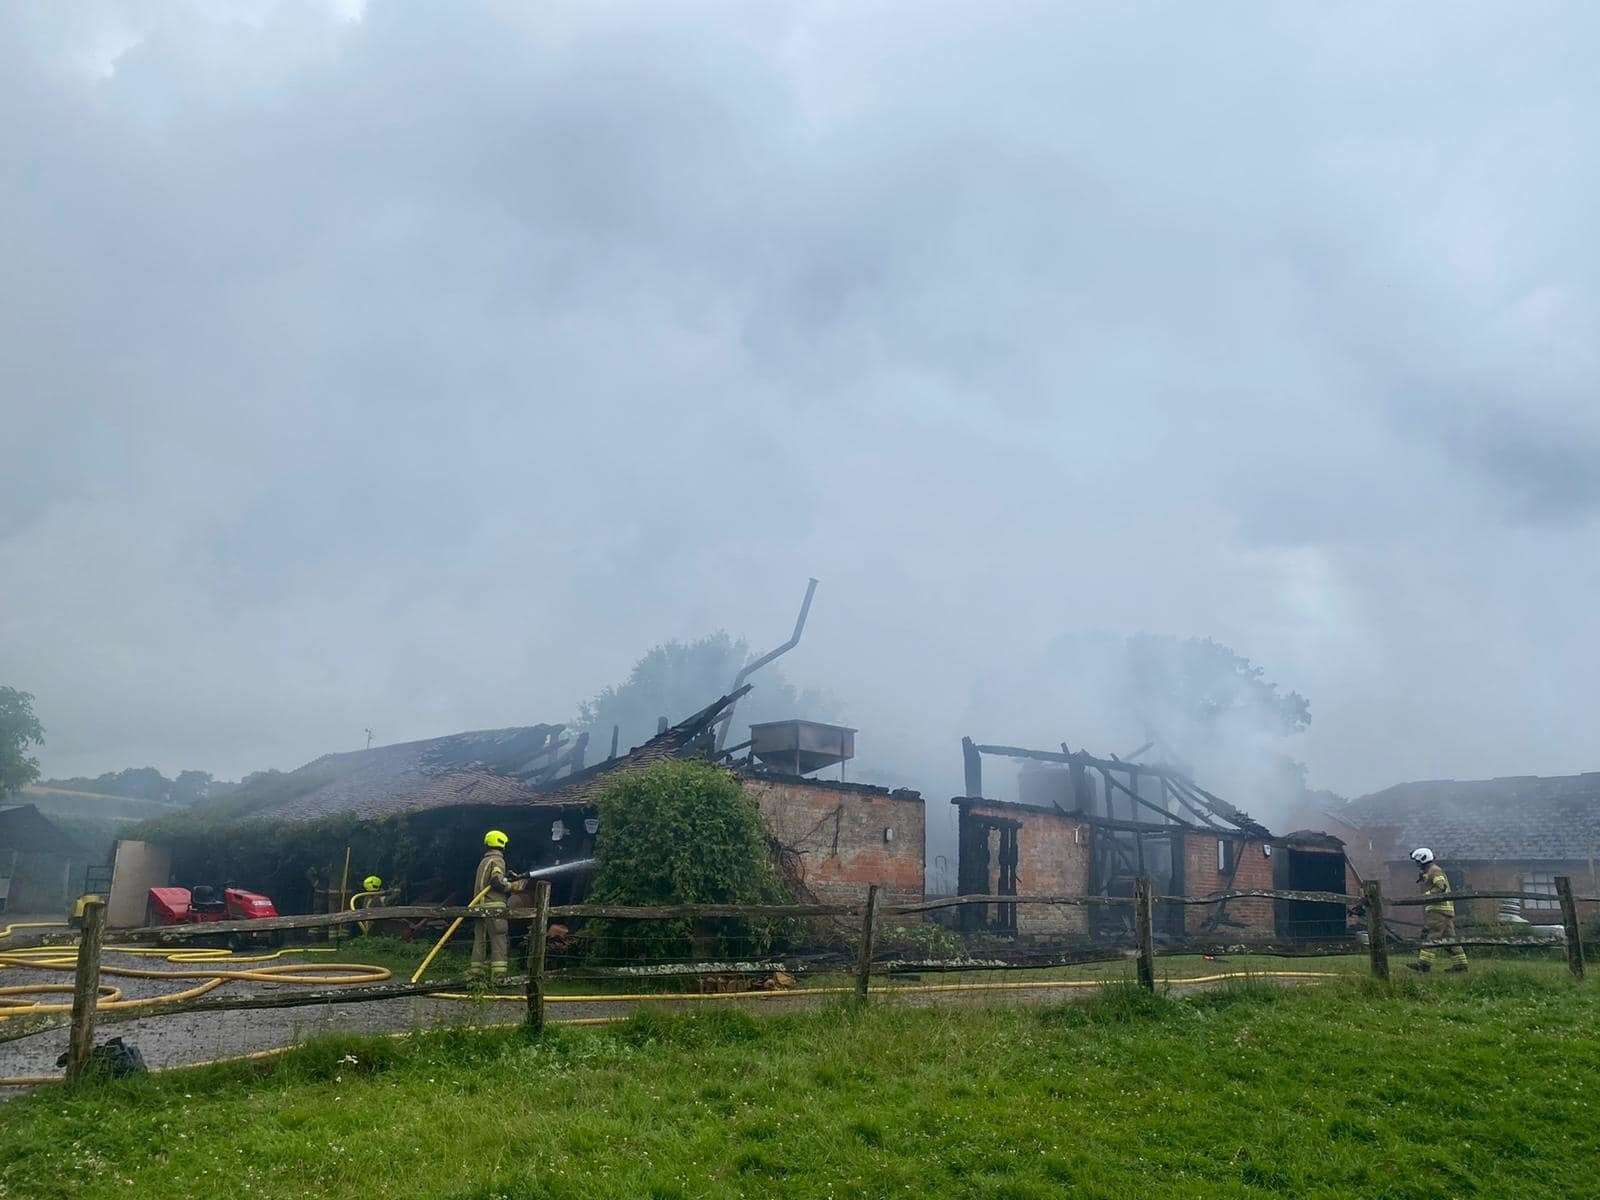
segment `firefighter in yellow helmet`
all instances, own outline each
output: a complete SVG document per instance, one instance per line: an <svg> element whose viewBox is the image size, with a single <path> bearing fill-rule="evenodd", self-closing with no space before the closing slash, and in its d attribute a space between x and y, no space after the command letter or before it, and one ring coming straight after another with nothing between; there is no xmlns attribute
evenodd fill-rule
<svg viewBox="0 0 1600 1200"><path fill-rule="evenodd" d="M1425 896L1431 898L1424 911L1424 936L1417 963L1408 964L1411 969L1425 973L1431 971L1438 952L1437 943L1452 941L1456 937L1454 901L1435 898L1449 895L1451 888L1447 875L1437 862L1431 849L1419 846L1410 856L1420 869L1419 881ZM1452 962L1449 971L1460 972L1468 970L1468 961L1464 947L1452 944L1448 947Z"/></svg>
<svg viewBox="0 0 1600 1200"><path fill-rule="evenodd" d="M349 907L353 912L362 908L381 906L391 898L384 893L382 878L374 874L370 874L362 880L362 891L351 897ZM373 923L363 921L358 923L362 935L369 935L372 931Z"/></svg>
<svg viewBox="0 0 1600 1200"><path fill-rule="evenodd" d="M508 895L524 890L524 881L511 879L507 874L504 851L510 839L501 830L489 830L484 837L484 852L474 876L472 896L488 890L478 905L505 911ZM505 916L485 916L477 919L470 972L473 977L487 976L490 983L497 982L505 977L509 968L509 924Z"/></svg>

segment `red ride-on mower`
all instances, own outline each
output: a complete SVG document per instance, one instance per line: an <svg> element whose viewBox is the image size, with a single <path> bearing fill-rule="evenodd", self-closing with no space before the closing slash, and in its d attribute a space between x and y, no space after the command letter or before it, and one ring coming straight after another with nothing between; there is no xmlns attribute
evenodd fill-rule
<svg viewBox="0 0 1600 1200"><path fill-rule="evenodd" d="M207 924L273 918L279 915L271 898L230 885L219 891L207 885L197 885L191 889L177 886L149 888L146 918L146 925ZM283 930L252 934L234 933L227 938L228 945L238 948L255 939L264 939L270 944L277 945L283 942Z"/></svg>

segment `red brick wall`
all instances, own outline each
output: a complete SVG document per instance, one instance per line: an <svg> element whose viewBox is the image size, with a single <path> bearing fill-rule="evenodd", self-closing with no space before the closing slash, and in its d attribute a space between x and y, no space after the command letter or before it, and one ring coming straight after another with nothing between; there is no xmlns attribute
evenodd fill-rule
<svg viewBox="0 0 1600 1200"><path fill-rule="evenodd" d="M1185 896L1200 896L1225 890L1269 890L1275 887L1273 861L1265 852L1264 842L1252 840L1234 839L1240 859L1230 887L1225 887L1229 878L1219 870L1218 838L1212 834L1190 833L1183 838ZM1269 939L1275 932L1275 903L1269 899L1231 900L1227 905L1222 924L1215 931L1220 936L1246 936ZM1192 905L1185 909L1186 930L1192 935L1198 934L1211 918L1216 906Z"/></svg>
<svg viewBox="0 0 1600 1200"><path fill-rule="evenodd" d="M1093 827L1064 814L1000 805L972 804L964 810L975 815L1019 822L1018 841L1017 893L1024 895L1081 895L1089 893ZM1088 928L1085 908L1024 905L1016 907L1018 935L1086 934ZM997 887L998 870L997 853L990 849L991 891Z"/></svg>
<svg viewBox="0 0 1600 1200"><path fill-rule="evenodd" d="M1459 871L1465 890L1500 891L1523 891L1524 877L1533 873L1570 875L1576 895L1600 895L1600 881L1593 875L1588 860L1561 862L1457 862L1441 857L1440 863L1454 879ZM1387 871L1382 880L1385 898L1420 895L1417 867L1408 860L1387 863ZM1456 906L1458 919L1469 916L1476 921L1492 922L1498 914L1499 900L1458 902ZM1522 915L1536 924L1560 924L1560 908L1532 910L1525 904ZM1421 923L1421 908L1406 906L1387 910L1389 918L1399 922ZM1600 905L1580 901L1577 906L1581 923L1593 921ZM1403 929L1408 935L1415 932L1407 926Z"/></svg>
<svg viewBox="0 0 1600 1200"><path fill-rule="evenodd" d="M771 836L799 852L805 885L820 901L852 902L864 898L870 883L882 884L884 901L920 900L924 892L925 815L923 798L915 792L886 790L819 780L746 776L741 779L746 792L756 799ZM885 830L893 829L893 841L885 840Z"/></svg>

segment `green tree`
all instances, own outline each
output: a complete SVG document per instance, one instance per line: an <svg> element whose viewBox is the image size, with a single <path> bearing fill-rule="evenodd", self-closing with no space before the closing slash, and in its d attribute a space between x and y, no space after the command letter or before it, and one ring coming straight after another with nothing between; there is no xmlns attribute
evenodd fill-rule
<svg viewBox="0 0 1600 1200"><path fill-rule="evenodd" d="M646 906L693 903L778 904L791 902L777 874L758 806L730 772L699 760L670 760L615 777L599 795L598 867L589 898L590 903ZM596 923L595 953L606 958L681 957L689 953L746 956L768 953L785 931L777 922L739 918L713 921L611 921Z"/></svg>
<svg viewBox="0 0 1600 1200"><path fill-rule="evenodd" d="M660 715L676 721L693 714L726 692L737 672L753 657L747 642L721 631L691 642L671 641L655 646L636 663L625 682L606 688L581 706L577 727L591 732L597 745L608 747L612 726L620 727L619 746L623 751L654 736ZM750 678L754 689L739 705L729 744L743 741L747 724L803 716L819 720L838 720L841 715L837 700L823 691L795 689L773 664Z"/></svg>
<svg viewBox="0 0 1600 1200"><path fill-rule="evenodd" d="M170 797L175 803L192 804L207 799L213 780L211 773L197 770L185 770L180 772L170 787Z"/></svg>
<svg viewBox="0 0 1600 1200"><path fill-rule="evenodd" d="M1280 693L1276 684L1264 679L1264 670L1230 648L1211 639L1184 638L1140 633L1127 640L1128 679L1132 701L1151 733L1157 735L1174 726L1208 729L1230 725L1248 727L1279 736L1302 732L1311 722L1309 701L1297 692Z"/></svg>
<svg viewBox="0 0 1600 1200"><path fill-rule="evenodd" d="M0 687L0 796L7 795L32 783L39 777L39 763L28 752L29 746L42 746L44 742L44 729L33 712L33 695L10 687Z"/></svg>

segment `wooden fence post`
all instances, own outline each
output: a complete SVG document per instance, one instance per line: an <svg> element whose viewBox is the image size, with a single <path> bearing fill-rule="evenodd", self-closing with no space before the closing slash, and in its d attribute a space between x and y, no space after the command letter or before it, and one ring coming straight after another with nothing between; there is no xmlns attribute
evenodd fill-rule
<svg viewBox="0 0 1600 1200"><path fill-rule="evenodd" d="M1155 977L1153 939L1153 907L1151 879L1142 874L1135 881L1135 920L1138 948L1137 967L1139 984L1148 991L1155 991Z"/></svg>
<svg viewBox="0 0 1600 1200"><path fill-rule="evenodd" d="M1363 888L1366 923L1367 927L1370 968L1374 978L1388 980L1390 976L1384 917L1381 883L1376 879L1365 882Z"/></svg>
<svg viewBox="0 0 1600 1200"><path fill-rule="evenodd" d="M105 916L105 903L98 898L85 901L81 935L77 954L66 1072L65 1078L69 1082L76 1080L86 1068L93 1045L99 986L100 962Z"/></svg>
<svg viewBox="0 0 1600 1200"><path fill-rule="evenodd" d="M879 890L879 884L870 884L864 911L856 984L856 994L859 1002L866 1002L868 995L870 971L874 951L876 918Z"/></svg>
<svg viewBox="0 0 1600 1200"><path fill-rule="evenodd" d="M1580 927L1570 877L1566 875L1556 875L1555 884L1560 903L1566 941L1566 949L1569 968L1574 977L1581 980L1585 974L1584 952Z"/></svg>
<svg viewBox="0 0 1600 1200"><path fill-rule="evenodd" d="M551 887L549 880L537 880L534 886L535 912L528 935L526 996L527 1000L527 1026L532 1033L539 1034L545 1026L544 976Z"/></svg>

